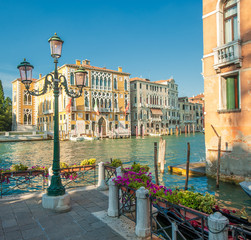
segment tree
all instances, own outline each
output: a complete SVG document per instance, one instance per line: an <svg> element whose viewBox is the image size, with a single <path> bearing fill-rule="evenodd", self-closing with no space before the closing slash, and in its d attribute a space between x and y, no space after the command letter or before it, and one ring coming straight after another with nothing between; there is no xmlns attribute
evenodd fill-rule
<svg viewBox="0 0 251 240"><path fill-rule="evenodd" d="M12 118L12 102L10 98L8 96L5 100L3 86L2 87L2 82L0 79L0 131L9 131L11 130Z"/></svg>

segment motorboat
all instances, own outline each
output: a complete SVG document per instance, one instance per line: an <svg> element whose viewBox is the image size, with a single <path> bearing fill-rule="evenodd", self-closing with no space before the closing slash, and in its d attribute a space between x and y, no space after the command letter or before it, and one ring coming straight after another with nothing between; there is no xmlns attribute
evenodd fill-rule
<svg viewBox="0 0 251 240"><path fill-rule="evenodd" d="M239 183L242 188L249 196L250 198L251 196L251 182L249 181L244 181Z"/></svg>

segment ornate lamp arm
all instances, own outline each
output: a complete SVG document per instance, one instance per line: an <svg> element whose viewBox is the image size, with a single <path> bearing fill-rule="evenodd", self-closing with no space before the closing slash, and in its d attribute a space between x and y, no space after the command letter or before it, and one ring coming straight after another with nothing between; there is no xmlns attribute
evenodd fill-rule
<svg viewBox="0 0 251 240"><path fill-rule="evenodd" d="M45 82L42 90L38 91L40 90L36 90L34 89L30 91L28 88L26 88L29 94L35 96L39 96L45 94L47 92L48 86L52 85L51 84L51 82L52 81L48 80L49 75L51 78L52 79L53 79L53 75L51 74L47 74L45 78Z"/></svg>
<svg viewBox="0 0 251 240"><path fill-rule="evenodd" d="M65 76L61 75L59 78L59 82L60 81L62 86L64 86L66 94L71 97L74 98L79 98L82 94L82 88L80 88L78 92L75 92L71 89L69 90Z"/></svg>

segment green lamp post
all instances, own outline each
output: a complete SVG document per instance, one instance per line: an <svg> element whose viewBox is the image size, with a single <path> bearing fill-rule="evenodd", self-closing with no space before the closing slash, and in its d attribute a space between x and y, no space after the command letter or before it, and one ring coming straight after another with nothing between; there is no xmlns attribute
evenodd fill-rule
<svg viewBox="0 0 251 240"><path fill-rule="evenodd" d="M54 97L54 143L53 164L52 166L53 174L49 188L47 190L47 196L60 196L65 194L65 189L61 182L60 171L60 155L59 132L59 116L58 105L59 89L64 87L67 95L73 98L77 98L81 96L83 88L86 83L87 72L81 67L75 71L75 79L78 92L68 88L66 78L62 75L59 76L57 68L58 58L60 58L62 49L63 42L56 34L48 40L50 44L51 54L54 59L55 67L55 71L51 74L47 74L45 78L45 82L42 90L30 90L30 85L32 82L32 71L34 67L28 62L24 59L17 67L20 72L21 81L30 95L37 96L43 95L47 92L49 85L53 89Z"/></svg>

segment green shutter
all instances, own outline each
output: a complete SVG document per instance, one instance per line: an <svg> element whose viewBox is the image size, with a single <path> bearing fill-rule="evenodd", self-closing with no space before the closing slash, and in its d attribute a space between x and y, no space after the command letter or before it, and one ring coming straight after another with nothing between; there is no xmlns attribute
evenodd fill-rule
<svg viewBox="0 0 251 240"><path fill-rule="evenodd" d="M233 77L229 77L228 79L227 77L227 109L235 109L235 79Z"/></svg>

